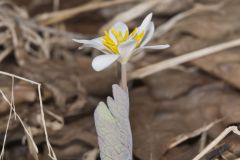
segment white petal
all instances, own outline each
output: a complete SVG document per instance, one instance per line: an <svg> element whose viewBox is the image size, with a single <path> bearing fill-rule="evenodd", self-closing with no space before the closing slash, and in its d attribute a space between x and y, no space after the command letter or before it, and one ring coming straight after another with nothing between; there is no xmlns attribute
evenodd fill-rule
<svg viewBox="0 0 240 160"><path fill-rule="evenodd" d="M168 44L164 44L166 45L160 45L146 46L139 48L141 49L152 49L157 50L169 48L171 46Z"/></svg>
<svg viewBox="0 0 240 160"><path fill-rule="evenodd" d="M118 47L119 52L123 60L123 61L127 62L130 57L133 51L134 50L137 43L135 40L131 39L130 39L125 42L121 43Z"/></svg>
<svg viewBox="0 0 240 160"><path fill-rule="evenodd" d="M80 49L85 48L85 47L89 47L94 48L106 54L110 54L110 53L107 49L103 44L102 41L102 37L98 37L100 38L96 38L91 40L85 40L71 39L74 41L78 43L84 44L78 48Z"/></svg>
<svg viewBox="0 0 240 160"><path fill-rule="evenodd" d="M94 58L92 62L92 66L94 70L99 71L100 71L108 67L109 66L115 61L119 58L119 55L110 54L108 55L100 55Z"/></svg>
<svg viewBox="0 0 240 160"><path fill-rule="evenodd" d="M118 22L116 23L111 27L117 30L115 31L119 31L124 35L128 30L128 28L126 24L122 22Z"/></svg>
<svg viewBox="0 0 240 160"><path fill-rule="evenodd" d="M84 44L85 42L89 42L91 40L83 40L75 39L71 39L75 42Z"/></svg>
<svg viewBox="0 0 240 160"><path fill-rule="evenodd" d="M112 39L115 44L117 44L117 40L111 31L110 29L109 34L110 38Z"/></svg>
<svg viewBox="0 0 240 160"><path fill-rule="evenodd" d="M126 31L128 31L128 29L127 25L122 22L117 22L117 24L116 22L109 31L109 35L112 40L113 40L115 44L117 44L117 40L113 33L112 34L112 30L111 29L113 28L117 31L119 31L123 34L121 35L125 35Z"/></svg>
<svg viewBox="0 0 240 160"><path fill-rule="evenodd" d="M100 37L90 40L100 45L103 45L102 37Z"/></svg>
<svg viewBox="0 0 240 160"><path fill-rule="evenodd" d="M141 43L140 46L141 47L145 45L150 41L153 36L154 32L154 23L152 22L150 22L149 26L146 28L145 33L145 34Z"/></svg>
<svg viewBox="0 0 240 160"><path fill-rule="evenodd" d="M146 46L135 49L133 54L135 55L136 54L146 49L150 49L157 50L165 49L170 47L170 45L166 44L164 45L160 45Z"/></svg>
<svg viewBox="0 0 240 160"><path fill-rule="evenodd" d="M105 47L101 41L101 37L97 38L96 38L92 40L85 40L71 39L74 41L78 43L82 43L81 44L89 46L95 48L99 50L106 48Z"/></svg>
<svg viewBox="0 0 240 160"><path fill-rule="evenodd" d="M152 17L152 13L151 13L147 15L143 21L139 28L139 32L137 33L141 33L141 32L146 30L146 29L149 25L151 21Z"/></svg>

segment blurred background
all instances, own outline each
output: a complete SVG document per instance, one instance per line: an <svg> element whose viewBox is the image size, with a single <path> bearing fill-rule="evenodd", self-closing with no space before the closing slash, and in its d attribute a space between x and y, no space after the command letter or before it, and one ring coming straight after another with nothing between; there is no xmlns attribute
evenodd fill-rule
<svg viewBox="0 0 240 160"><path fill-rule="evenodd" d="M100 53L92 48L78 50L79 45L70 39L90 39L103 35L103 31L108 29L116 21L126 22L131 30L138 26L148 13L153 12L153 20L155 24L155 32L154 37L150 44L170 44L171 48L164 50L143 52L132 59L128 67L129 76L133 75L138 69L198 50L220 44L223 49L211 55L191 60L186 63L172 66L164 70L150 73L146 76L133 77L129 79L130 103L130 116L133 133L134 147L134 156L136 160L190 160L227 127L231 125L238 125L240 121L240 54L239 42L229 49L225 49L223 44L240 38L240 0L234 0L79 0L0 0L0 70L24 77L42 84L42 91L45 117L50 141L59 160L94 160L99 159L96 133L93 118L93 113L97 104L107 96L111 95L111 85L119 82L118 68L116 64L101 72L95 72L91 67L91 59ZM39 149L39 160L48 160L48 152L42 127L38 93L36 85L15 79L14 86L15 107L17 112L26 125L30 127L33 136ZM27 145L23 143L26 138L24 131L19 121L13 118L10 123L5 150L5 160L34 160L28 149ZM233 160L240 157L240 137L234 134L229 134L220 144L216 145L214 150L202 159L211 160ZM2 97L0 103L0 141L2 145L9 114L9 107ZM12 78L1 74L0 79L0 88L6 95L11 96ZM141 74L150 71L144 70Z"/></svg>

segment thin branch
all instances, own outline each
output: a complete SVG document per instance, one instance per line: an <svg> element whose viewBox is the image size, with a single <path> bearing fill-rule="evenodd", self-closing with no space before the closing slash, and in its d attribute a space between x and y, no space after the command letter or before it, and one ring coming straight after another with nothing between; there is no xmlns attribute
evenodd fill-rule
<svg viewBox="0 0 240 160"><path fill-rule="evenodd" d="M11 104L13 108L15 120L17 119L16 112L15 102L14 91L14 86L15 82L14 77L12 77L12 81L11 92Z"/></svg>
<svg viewBox="0 0 240 160"><path fill-rule="evenodd" d="M57 158L49 141L49 139L46 127L45 118L43 108L42 98L41 91L41 84L37 82L21 77L13 74L2 71L0 71L0 74L8 76L28 82L32 84L37 85L38 89L38 93L40 106L41 115L42 123L44 131L46 141L49 153L49 157L54 160L57 160ZM33 139L32 138L30 134L24 124L24 123L21 118L16 112L15 114L17 118L18 118L24 129L26 133L31 139L32 143L35 144ZM5 95L1 89L0 92L2 95L4 99L9 105L10 106L12 111L15 111L13 106L12 104ZM37 148L34 149L37 150ZM33 145L35 146L37 145ZM13 101L13 98L12 99Z"/></svg>
<svg viewBox="0 0 240 160"><path fill-rule="evenodd" d="M178 14L177 15L173 17L165 23L156 28L156 30L153 38L157 38L163 35L172 29L177 23L186 18L194 14L206 11L219 11L226 2L221 3L216 5L211 5L209 6L197 4L191 9Z"/></svg>
<svg viewBox="0 0 240 160"><path fill-rule="evenodd" d="M231 132L232 132L240 136L240 132L237 127L238 126L231 126L227 128L215 139L201 152L194 158L192 159L195 160L199 160L213 148L222 140Z"/></svg>
<svg viewBox="0 0 240 160"><path fill-rule="evenodd" d="M42 85L40 83L30 80L20 76L17 76L17 75L2 71L0 71L0 74L5 75L11 77L18 78L16 79L22 80L28 82L32 84L38 85Z"/></svg>
<svg viewBox="0 0 240 160"><path fill-rule="evenodd" d="M11 103L6 96L0 88L0 92L3 98L8 104L10 108L11 113L10 111L11 114L9 114L9 117L12 113L11 112L15 112L15 114L18 119L22 125L22 127L23 127L25 132L29 137L31 140L33 144L35 144L34 146L36 146L35 142L34 141L29 132L20 116L16 113L12 105L12 101ZM6 130L7 132L8 130L8 125ZM34 149L39 150L37 148ZM5 136L7 133L6 131ZM2 158L1 156L0 158ZM3 153L4 155L4 152Z"/></svg>
<svg viewBox="0 0 240 160"><path fill-rule="evenodd" d="M136 5L130 9L126 11L122 12L118 14L111 20L106 24L100 28L99 32L102 33L106 30L112 25L116 22L119 21L125 22L125 23L135 19L136 18L140 16L154 7L160 3L162 2L158 0L152 0L150 1L144 1Z"/></svg>
<svg viewBox="0 0 240 160"><path fill-rule="evenodd" d="M189 139L197 136L203 133L208 131L209 130L217 124L222 121L222 119L218 119L210 123L209 124L202 127L198 129L193 131L193 132L186 134L180 135L175 138L174 139L173 141L172 139L172 143L168 146L168 150L169 150L175 147L180 144Z"/></svg>
<svg viewBox="0 0 240 160"><path fill-rule="evenodd" d="M66 20L75 16L81 13L94 10L103 8L113 6L122 4L132 2L134 2L134 0L122 0L120 1L116 0L114 1L102 1L90 2L84 5L81 5L74 8L58 11L51 13L47 13L40 15L35 18L38 23L46 25L50 25L65 21Z"/></svg>
<svg viewBox="0 0 240 160"><path fill-rule="evenodd" d="M12 116L12 112L13 112L11 108L10 111L8 119L6 128L3 142L2 147L1 153L0 156L0 160L3 160L5 149L6 141L9 128L10 122Z"/></svg>
<svg viewBox="0 0 240 160"><path fill-rule="evenodd" d="M200 152L205 148L207 141L207 131L204 131L201 136L200 140L199 151Z"/></svg>
<svg viewBox="0 0 240 160"><path fill-rule="evenodd" d="M53 10L55 11L59 10L60 2L60 0L53 0Z"/></svg>
<svg viewBox="0 0 240 160"><path fill-rule="evenodd" d="M42 98L41 91L41 84L38 84L38 91L40 106L42 121L44 131L47 145L48 146L48 150L49 154L48 154L53 160L57 160L56 156L53 150L49 141L48 135L46 127L45 118L43 108Z"/></svg>
<svg viewBox="0 0 240 160"><path fill-rule="evenodd" d="M195 51L167 60L150 65L136 70L131 73L130 78L130 79L139 78L143 78L150 75L163 70L173 67L177 65L191 61L196 59L199 58L213 54L227 49L235 47L240 46L240 39L235 39L237 40L234 40L226 42L212 46L202 49Z"/></svg>
<svg viewBox="0 0 240 160"><path fill-rule="evenodd" d="M12 52L13 48L13 47L10 46L6 48L0 55L0 63Z"/></svg>
<svg viewBox="0 0 240 160"><path fill-rule="evenodd" d="M75 33L67 31L62 31L58 29L51 27L45 26L38 24L35 22L30 20L26 20L20 17L17 17L18 22L23 26L27 26L37 31L44 32L45 32L56 35L57 36L62 36L66 37L70 39L75 38L85 38L83 37L87 38L83 35L78 33Z"/></svg>

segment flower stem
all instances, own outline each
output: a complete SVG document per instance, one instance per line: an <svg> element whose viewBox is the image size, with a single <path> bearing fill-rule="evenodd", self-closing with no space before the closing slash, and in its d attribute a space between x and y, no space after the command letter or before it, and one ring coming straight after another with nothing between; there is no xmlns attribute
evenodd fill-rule
<svg viewBox="0 0 240 160"><path fill-rule="evenodd" d="M127 92L128 91L127 82L127 64L125 63L126 64L121 64L121 82L120 83L122 88Z"/></svg>

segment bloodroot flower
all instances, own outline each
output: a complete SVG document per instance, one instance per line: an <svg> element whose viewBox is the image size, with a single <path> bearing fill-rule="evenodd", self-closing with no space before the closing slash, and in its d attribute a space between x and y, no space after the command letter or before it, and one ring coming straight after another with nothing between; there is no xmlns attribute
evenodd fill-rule
<svg viewBox="0 0 240 160"><path fill-rule="evenodd" d="M154 23L151 21L152 17L152 13L148 14L140 26L136 28L129 34L129 30L126 24L122 22L118 22L113 25L109 31L104 31L104 36L90 40L83 40L73 39L73 41L83 44L80 48L89 47L95 48L95 49L99 50L105 54L101 55L95 57L92 62L92 66L95 71L100 71L110 66L113 62L118 61L123 64L128 62L129 58L133 55L145 49L164 49L169 47L169 45L161 45L145 46L151 39L154 33Z"/></svg>

